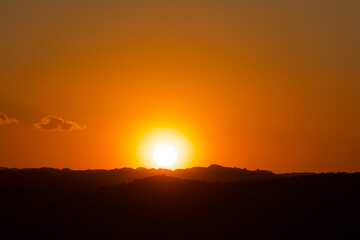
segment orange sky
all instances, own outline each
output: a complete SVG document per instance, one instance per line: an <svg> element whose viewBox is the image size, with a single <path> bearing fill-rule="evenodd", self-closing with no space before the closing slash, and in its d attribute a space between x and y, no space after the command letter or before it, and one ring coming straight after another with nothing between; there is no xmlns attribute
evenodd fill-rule
<svg viewBox="0 0 360 240"><path fill-rule="evenodd" d="M32 1L9 0L0 2L0 113L0 163L2 167L49 167L78 169L136 167L144 166L136 152L139 142L150 130L158 128L172 128L183 133L194 145L194 155L185 167L215 164L252 169L264 169L279 172L306 171L360 171L360 14L360 1L323 0L301 1L282 0L278 1L176 0L94 1L36 0ZM63 123L63 131L49 131L52 126L39 122L48 115L51 122Z"/></svg>

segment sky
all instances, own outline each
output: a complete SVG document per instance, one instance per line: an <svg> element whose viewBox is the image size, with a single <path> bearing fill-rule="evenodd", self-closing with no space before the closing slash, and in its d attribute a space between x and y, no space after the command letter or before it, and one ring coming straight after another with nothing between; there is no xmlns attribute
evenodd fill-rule
<svg viewBox="0 0 360 240"><path fill-rule="evenodd" d="M147 136L158 129L171 129L174 138L188 144L186 160L177 164L179 168L217 164L230 167L271 170L275 172L295 172L310 171L317 172L360 171L360 0L256 0L116 0L32 0L0 0L0 166L21 168L34 167L49 167L79 169L157 167L149 160L144 160L140 149Z"/></svg>

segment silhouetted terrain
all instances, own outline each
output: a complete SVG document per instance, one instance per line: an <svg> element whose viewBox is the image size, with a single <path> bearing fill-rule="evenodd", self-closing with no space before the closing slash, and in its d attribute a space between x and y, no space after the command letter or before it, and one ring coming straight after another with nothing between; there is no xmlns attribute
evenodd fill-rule
<svg viewBox="0 0 360 240"><path fill-rule="evenodd" d="M217 165L212 165L206 168L204 167L195 167L187 169L178 169L174 171L165 169L156 169L136 168L138 169L127 168L108 170L90 170L76 171L68 169L55 169L51 168L29 169L14 169L0 168L0 184L19 184L27 186L33 186L45 188L53 188L53 187L78 190L97 187L105 185L110 185L128 183L136 179L160 175L164 175L183 179L225 183L242 181L265 180L274 179L292 176L306 175L310 173L275 174L269 171L260 170L252 171L245 169L224 167Z"/></svg>
<svg viewBox="0 0 360 240"><path fill-rule="evenodd" d="M245 181L231 182L229 177L224 183L181 179L167 176L154 176L136 180L130 183L114 184L114 176L110 177L106 175L106 171L94 171L96 177L80 177L76 175L84 172L48 169L16 170L2 169L0 174L1 178L0 193L0 229L3 236L10 233L12 237L7 239L26 239L30 238L43 239L326 239L330 238L345 239L356 239L360 222L360 174L337 173L309 175L283 175L277 178L271 172L261 172L268 176L262 178L250 178ZM214 179L198 175L199 178ZM42 177L36 177L35 171ZM119 177L118 181L125 181Z"/></svg>

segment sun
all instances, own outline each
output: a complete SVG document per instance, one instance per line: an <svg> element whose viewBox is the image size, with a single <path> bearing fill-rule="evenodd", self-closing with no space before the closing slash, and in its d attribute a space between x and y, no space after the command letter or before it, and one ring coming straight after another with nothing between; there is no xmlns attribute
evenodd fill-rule
<svg viewBox="0 0 360 240"><path fill-rule="evenodd" d="M146 133L139 142L138 145L137 150L139 158L143 167L154 168L160 168L175 169L187 167L192 158L193 152L193 146L192 144L186 135L178 130L170 128L156 128Z"/></svg>
<svg viewBox="0 0 360 240"><path fill-rule="evenodd" d="M169 167L173 165L176 161L178 157L177 151L176 151L174 147L170 145L164 144L165 145L161 145L155 148L153 155L153 160L154 158L155 163L161 167Z"/></svg>

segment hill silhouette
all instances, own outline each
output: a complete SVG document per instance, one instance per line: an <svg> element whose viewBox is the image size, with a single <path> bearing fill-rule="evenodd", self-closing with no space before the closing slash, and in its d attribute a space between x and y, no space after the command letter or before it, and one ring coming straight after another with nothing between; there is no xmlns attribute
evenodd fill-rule
<svg viewBox="0 0 360 240"><path fill-rule="evenodd" d="M173 171L166 169L156 169L136 168L138 169L127 168L108 170L76 170L64 169L42 168L36 169L32 168L24 169L18 169L0 168L0 184L18 184L26 186L33 186L45 188L64 188L77 190L78 189L85 189L97 187L105 185L110 185L128 183L134 180L159 175L164 175L177 178L210 182L228 183L242 181L267 180L295 176L312 174L309 173L274 174L270 171L260 170L252 171L245 169L224 167L217 165L212 165L208 167L195 167L187 169L178 169Z"/></svg>
<svg viewBox="0 0 360 240"><path fill-rule="evenodd" d="M360 173L296 174L278 175L264 171L266 177L235 181L230 178L222 182L211 181L215 178L210 174L211 182L179 178L159 174L163 170L155 171L157 175L134 180L126 183L122 178L116 179L121 184L114 184L112 173L122 171L129 173L147 171L143 169L132 170L124 169L105 171L78 171L47 169L3 169L0 174L1 178L0 191L0 229L2 236L12 236L7 239L169 239L340 239L352 239L357 234L360 221ZM194 168L199 171L220 169L226 171L238 171L211 165L209 168Z"/></svg>

